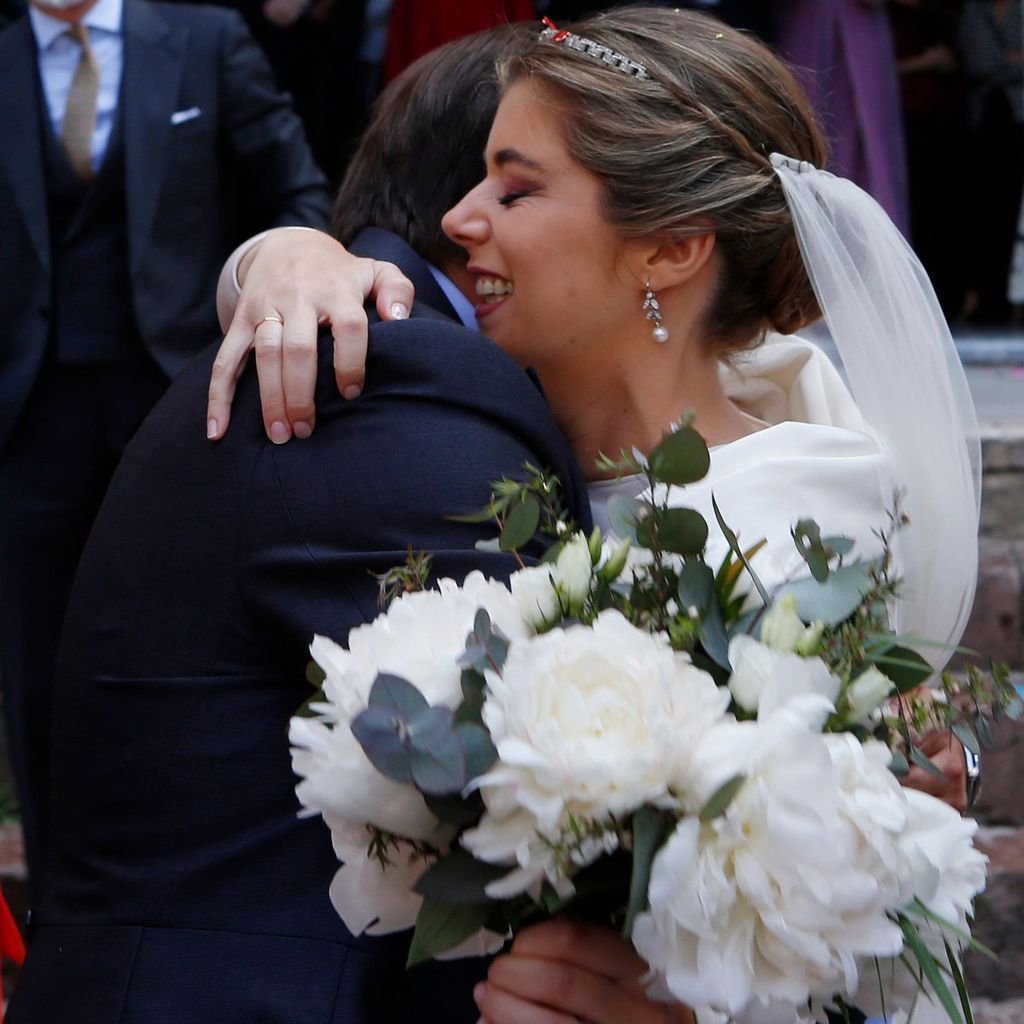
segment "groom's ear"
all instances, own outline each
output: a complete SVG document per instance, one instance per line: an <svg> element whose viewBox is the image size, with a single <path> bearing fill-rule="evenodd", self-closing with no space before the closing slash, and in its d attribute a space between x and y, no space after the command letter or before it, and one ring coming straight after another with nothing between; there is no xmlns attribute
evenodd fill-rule
<svg viewBox="0 0 1024 1024"><path fill-rule="evenodd" d="M640 277L644 281L650 280L651 288L656 292L686 283L701 275L702 271L710 271L715 248L715 232L709 227L705 230L694 224L695 230L683 236L653 243L644 252L641 257L642 264Z"/></svg>

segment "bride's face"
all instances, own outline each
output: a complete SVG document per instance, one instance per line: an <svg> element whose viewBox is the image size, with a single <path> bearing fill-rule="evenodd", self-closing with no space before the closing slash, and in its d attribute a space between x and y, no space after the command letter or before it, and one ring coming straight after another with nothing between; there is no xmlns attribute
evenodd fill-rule
<svg viewBox="0 0 1024 1024"><path fill-rule="evenodd" d="M479 328L521 363L551 373L570 368L577 374L585 368L581 360L605 360L627 336L643 329L642 282L635 280L626 263L627 243L611 228L602 209L600 182L573 160L563 139L560 114L544 101L544 93L526 81L515 84L503 95L486 148L487 177L444 216L443 230L469 254L468 269L475 280Z"/></svg>

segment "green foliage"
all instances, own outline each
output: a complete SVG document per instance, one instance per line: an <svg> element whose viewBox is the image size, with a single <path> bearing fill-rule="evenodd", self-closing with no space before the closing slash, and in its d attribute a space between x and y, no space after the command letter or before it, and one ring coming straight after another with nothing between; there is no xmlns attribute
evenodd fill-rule
<svg viewBox="0 0 1024 1024"><path fill-rule="evenodd" d="M429 583L433 556L425 552L414 552L410 546L404 563L381 574L373 574L378 582L378 601L381 607L385 607L401 594L425 590Z"/></svg>
<svg viewBox="0 0 1024 1024"><path fill-rule="evenodd" d="M629 895L622 933L627 938L631 935L634 922L638 914L646 910L649 904L648 889L654 857L676 824L673 816L666 812L645 806L632 815L632 833L633 845Z"/></svg>
<svg viewBox="0 0 1024 1024"><path fill-rule="evenodd" d="M740 773L733 776L721 785L706 802L699 812L699 819L702 824L706 824L725 813L728 808L746 781L746 777Z"/></svg>
<svg viewBox="0 0 1024 1024"><path fill-rule="evenodd" d="M410 967L433 959L436 955L452 948L469 938L486 925L493 909L491 902L467 903L453 903L425 898L418 915L406 965Z"/></svg>

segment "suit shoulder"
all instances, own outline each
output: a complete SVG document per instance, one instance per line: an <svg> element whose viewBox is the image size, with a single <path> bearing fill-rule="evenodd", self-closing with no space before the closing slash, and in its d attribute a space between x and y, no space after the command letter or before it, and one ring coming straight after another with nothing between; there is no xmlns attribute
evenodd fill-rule
<svg viewBox="0 0 1024 1024"><path fill-rule="evenodd" d="M226 27L244 25L244 20L237 10L212 4L165 2L158 0L135 0L135 2L149 6L167 22L197 30L220 34Z"/></svg>

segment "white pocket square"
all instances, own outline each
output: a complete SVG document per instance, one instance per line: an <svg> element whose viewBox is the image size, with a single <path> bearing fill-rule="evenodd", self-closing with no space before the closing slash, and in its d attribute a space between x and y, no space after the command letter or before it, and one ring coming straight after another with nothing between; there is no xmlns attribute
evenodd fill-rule
<svg viewBox="0 0 1024 1024"><path fill-rule="evenodd" d="M197 106L192 107L172 113L170 120L171 125L177 125L198 118L201 114L201 109Z"/></svg>

